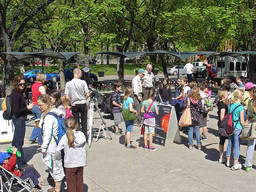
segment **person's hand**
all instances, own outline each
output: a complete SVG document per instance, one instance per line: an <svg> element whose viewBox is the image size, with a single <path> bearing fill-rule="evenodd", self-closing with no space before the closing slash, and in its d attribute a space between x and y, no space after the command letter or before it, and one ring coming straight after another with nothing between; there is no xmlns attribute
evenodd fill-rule
<svg viewBox="0 0 256 192"><path fill-rule="evenodd" d="M47 152L40 152L44 155L43 156L44 158L47 154Z"/></svg>
<svg viewBox="0 0 256 192"><path fill-rule="evenodd" d="M32 109L34 105L32 103L28 105L27 104L27 109L30 110Z"/></svg>
<svg viewBox="0 0 256 192"><path fill-rule="evenodd" d="M16 147L12 147L12 149L11 149L14 155L15 153L16 155L17 149Z"/></svg>
<svg viewBox="0 0 256 192"><path fill-rule="evenodd" d="M142 101L142 97L140 96L138 96L138 100L141 101Z"/></svg>
<svg viewBox="0 0 256 192"><path fill-rule="evenodd" d="M134 110L135 115L137 116L137 112L138 111Z"/></svg>

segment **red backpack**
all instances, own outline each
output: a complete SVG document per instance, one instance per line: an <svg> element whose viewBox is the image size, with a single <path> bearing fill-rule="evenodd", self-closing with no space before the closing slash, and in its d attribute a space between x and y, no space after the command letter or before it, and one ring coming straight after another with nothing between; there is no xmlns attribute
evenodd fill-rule
<svg viewBox="0 0 256 192"><path fill-rule="evenodd" d="M235 107L232 111L232 112L227 113L221 121L219 125L219 134L222 136L228 137L234 134L233 133L233 132L239 120L238 119L234 125L233 124L233 119L232 115L235 110L242 105L239 105Z"/></svg>

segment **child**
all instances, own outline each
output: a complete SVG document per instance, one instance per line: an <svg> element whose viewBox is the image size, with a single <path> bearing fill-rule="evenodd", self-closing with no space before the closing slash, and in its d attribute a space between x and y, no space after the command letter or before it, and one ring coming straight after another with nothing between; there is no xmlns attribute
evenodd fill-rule
<svg viewBox="0 0 256 192"><path fill-rule="evenodd" d="M137 112L133 107L134 103L133 96L133 91L131 87L127 87L125 90L125 93L123 105L123 109L129 109L129 111L136 114L137 116ZM133 126L134 120L129 120L131 121L125 121L126 128L125 139L125 143L127 144L127 148L134 149L137 147L132 145L131 145L130 141L131 135L132 129L133 131Z"/></svg>
<svg viewBox="0 0 256 192"><path fill-rule="evenodd" d="M67 187L69 192L84 191L83 186L83 168L86 164L86 147L85 149L86 140L85 136L82 131L77 131L78 126L78 122L74 117L70 117L65 120L66 134L61 139L56 149L55 158L57 159L61 159L61 150L64 149L64 163L67 185Z"/></svg>
<svg viewBox="0 0 256 192"><path fill-rule="evenodd" d="M65 95L61 96L62 105L65 109L65 119L67 119L69 117L73 117L73 114L71 112L71 106L69 105L70 103L69 99L65 96L63 96Z"/></svg>
<svg viewBox="0 0 256 192"><path fill-rule="evenodd" d="M157 104L155 101L154 103L155 93L154 89L150 89L149 92L149 93L146 98L148 99L142 102L142 104L141 113L144 114L144 118L143 123L145 127L144 134L144 149L149 149L150 151L154 151L157 149L153 147L152 146L152 139L154 131L155 121L155 116L158 115L158 111ZM147 141L147 137L149 137L149 145L148 147Z"/></svg>
<svg viewBox="0 0 256 192"><path fill-rule="evenodd" d="M113 103L112 112L114 117L114 121L115 125L114 124L115 129L115 133L117 134L121 134L121 130L119 130L119 124L125 120L123 120L122 111L122 104L121 97L120 93L122 89L122 85L121 82L117 81L114 84L114 91L115 91L113 95L112 96L112 105Z"/></svg>
<svg viewBox="0 0 256 192"><path fill-rule="evenodd" d="M17 154L17 148L14 147L11 149L12 153L13 154L11 154L7 152L0 152L0 165L8 171L12 173L16 176L26 181L28 181L32 188L33 186L34 188L34 192L38 191L42 188L39 186L39 182L38 180L40 176L40 175L35 169L33 166L28 166L24 167L22 171L16 168L16 163L17 157L16 152Z"/></svg>

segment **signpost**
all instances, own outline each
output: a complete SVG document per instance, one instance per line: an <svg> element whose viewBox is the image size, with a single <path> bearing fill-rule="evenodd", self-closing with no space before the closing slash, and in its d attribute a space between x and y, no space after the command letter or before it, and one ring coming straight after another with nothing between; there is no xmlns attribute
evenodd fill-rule
<svg viewBox="0 0 256 192"><path fill-rule="evenodd" d="M179 130L177 119L175 109L173 106L169 105L165 105L159 104L161 105L158 105L159 110L159 114L156 118L155 134L153 138L153 142L160 145L165 145L166 139L170 140L172 142L181 143L181 139L180 135Z"/></svg>

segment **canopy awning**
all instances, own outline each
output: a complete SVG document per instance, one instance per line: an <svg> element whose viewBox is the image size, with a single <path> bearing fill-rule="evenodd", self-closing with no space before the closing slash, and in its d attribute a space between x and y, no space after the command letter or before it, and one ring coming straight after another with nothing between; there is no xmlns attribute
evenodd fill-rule
<svg viewBox="0 0 256 192"><path fill-rule="evenodd" d="M41 52L2 52L1 54L9 55L19 60L22 59L33 58L37 57L39 58L43 58L50 57L57 58L65 60L67 60L76 55L80 53L78 52L55 52L47 51L43 51Z"/></svg>

